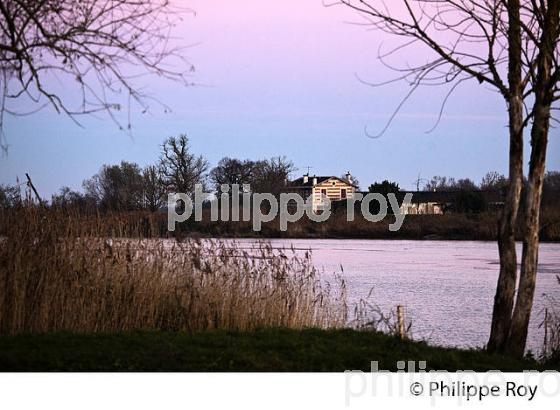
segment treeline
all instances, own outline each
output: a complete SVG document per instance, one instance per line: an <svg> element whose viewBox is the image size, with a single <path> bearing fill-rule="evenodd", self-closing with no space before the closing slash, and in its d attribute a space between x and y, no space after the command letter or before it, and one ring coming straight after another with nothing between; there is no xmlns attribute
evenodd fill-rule
<svg viewBox="0 0 560 410"><path fill-rule="evenodd" d="M165 207L168 192L194 193L195 184L201 184L206 192L210 191L219 194L224 186L239 185L250 185L252 192L264 192L278 194L284 190L286 183L295 170L294 164L283 156L262 160L240 159L225 157L212 169L207 159L192 152L186 134L168 138L163 142L158 159L152 164L142 167L135 163L122 160L121 164L103 165L97 174L83 181L81 193L64 186L48 201L42 201L45 206L57 209L73 209L81 211L157 211ZM479 213L489 210L482 191L503 190L508 186L508 179L498 172L488 172L478 184L469 178L459 179L443 176L435 176L429 180L417 179L417 190L434 192L456 192L453 208L445 210L460 213ZM20 185L0 185L0 208L7 209L36 201L29 189L23 196ZM545 175L543 190L543 206L556 206L560 192L560 171L550 171ZM402 192L398 183L385 180L369 185L368 191L386 194Z"/></svg>
<svg viewBox="0 0 560 410"><path fill-rule="evenodd" d="M454 177L440 176L433 176L430 180L420 179L417 180L417 190L430 191L443 191L447 192L460 191L494 190L507 188L508 184L508 179L502 174L494 171L487 173L481 180L479 184L469 178L465 178L455 179ZM548 171L545 175L543 183L543 190L549 192L556 191L560 191L560 172L556 171ZM372 184L368 187L369 192L390 193L395 193L401 190L398 183L386 180ZM422 181L425 184L421 185Z"/></svg>
<svg viewBox="0 0 560 410"><path fill-rule="evenodd" d="M194 193L196 184L201 184L206 192L210 191L219 192L222 185L241 184L249 184L254 192L264 192L279 193L283 188L290 175L295 169L292 162L283 157L255 161L224 158L211 170L208 160L191 152L187 135L167 138L162 145L160 155L156 162L143 168L137 164L123 160L120 164L104 165L100 168L99 172L82 183L83 192L74 191L68 187L62 187L57 194L52 195L50 202L42 201L47 206L58 209L74 209L82 211L158 211L165 206L168 192ZM0 185L0 208L14 208L34 201L30 191L22 196L20 186Z"/></svg>
<svg viewBox="0 0 560 410"><path fill-rule="evenodd" d="M446 204L444 212L467 213L479 213L493 210L489 202L489 198L499 198L504 199L508 181L505 176L497 172L488 172L478 184L469 178L458 179L444 176L435 176L428 180L417 179L417 190L427 192L451 193L446 197L450 202ZM545 174L543 182L543 192L542 207L556 207L560 198L560 171L550 171ZM369 192L386 195L390 193L398 194L401 190L398 183L385 180L381 182L375 182L368 187ZM523 205L524 195L522 194L521 210ZM422 188L420 182L424 182Z"/></svg>
<svg viewBox="0 0 560 410"><path fill-rule="evenodd" d="M488 172L478 184L468 178L455 180L454 178L435 176L423 186L426 191L436 191L455 192L456 202L451 210L463 213L482 212L488 210L489 205L487 201L489 191L499 191L504 200L506 191L509 182L507 177L497 172ZM541 203L541 207L557 207L560 196L560 172L556 171L548 171L545 175L543 181L543 195ZM522 191L520 207L521 213L524 210L525 192ZM523 191L527 182L525 179L524 184Z"/></svg>
<svg viewBox="0 0 560 410"><path fill-rule="evenodd" d="M488 190L503 189L507 187L508 183L508 179L503 175L497 172L488 172L478 184L469 178L460 179L456 179L452 177L439 176L435 176L424 185L424 190L429 191L461 191ZM557 179L559 172L550 172L549 177L554 177L555 173Z"/></svg>

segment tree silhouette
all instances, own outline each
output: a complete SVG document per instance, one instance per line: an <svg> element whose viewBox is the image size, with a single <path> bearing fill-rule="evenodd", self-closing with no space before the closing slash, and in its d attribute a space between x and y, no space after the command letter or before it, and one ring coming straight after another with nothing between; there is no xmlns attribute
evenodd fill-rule
<svg viewBox="0 0 560 410"><path fill-rule="evenodd" d="M396 81L407 81L411 87L381 132L385 132L398 111L419 86L448 86L448 92L443 102L436 125L440 120L448 98L459 85L470 81L494 89L503 97L508 113L509 137L509 169L507 194L499 225L499 239L500 271L494 305L491 333L487 347L491 351L502 351L519 357L524 354L535 287L539 240L539 221L546 153L550 124L560 96L558 85L560 74L558 39L560 32L560 0L396 0L389 2L381 0L340 0L328 5L343 5L358 12L367 27L387 33L403 41L392 49L379 52L379 59L399 72L395 78L380 85ZM524 201L526 207L521 224L524 232L519 288L516 297L517 265L515 242L515 230L523 182L523 153L524 133L526 128L530 129L531 151ZM412 46L424 50L422 63L415 65L409 61L402 67L391 66L387 59L400 53L405 55Z"/></svg>
<svg viewBox="0 0 560 410"><path fill-rule="evenodd" d="M166 0L5 0L0 3L0 133L3 129L4 114L25 115L49 106L77 121L79 115L104 112L122 128L130 128L130 110L127 124L122 124L115 115L124 105L129 107L134 100L145 111L149 109L149 103L156 101L140 88L139 78L149 73L188 84L188 75L194 68L183 58L180 48L171 45L170 30L180 21L184 11Z"/></svg>

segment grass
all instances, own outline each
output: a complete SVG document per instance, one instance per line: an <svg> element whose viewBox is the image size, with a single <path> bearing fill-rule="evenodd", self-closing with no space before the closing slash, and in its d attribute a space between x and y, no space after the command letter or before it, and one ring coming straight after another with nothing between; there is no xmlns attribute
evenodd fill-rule
<svg viewBox="0 0 560 410"><path fill-rule="evenodd" d="M139 238L129 239L108 238L102 236L113 229L103 217L87 223L72 215L29 208L1 219L5 240L0 241L0 335L69 331L109 333L144 329L193 332L212 329L249 330L261 327L284 327L297 329L307 327L338 327L346 324L347 309L345 303L344 285L342 281L329 285L322 281L308 254L299 257L293 250L274 250L268 243L251 250L245 250L235 245L214 241L150 241Z"/></svg>
<svg viewBox="0 0 560 410"><path fill-rule="evenodd" d="M506 371L543 370L543 366L532 360L519 360L493 355L477 350L464 350L434 347L421 342L402 341L393 336L372 332L363 332L347 329L311 329L297 330L281 328L268 328L245 332L231 332L220 330L195 333L146 331L114 334L83 334L61 333L38 335L22 335L0 338L0 371L210 371L303 372L307 371L340 372L347 370L370 371L370 361L379 361L379 369L396 371L397 361L404 360L427 361L427 370L471 370L478 371L497 370ZM560 369L557 364L546 369Z"/></svg>
<svg viewBox="0 0 560 410"><path fill-rule="evenodd" d="M544 327L545 335L545 340L543 344L543 349L541 357L545 362L555 362L560 363L560 301L550 296L546 296L549 306L545 311L545 318L541 326ZM556 276L559 286L560 284L560 275Z"/></svg>

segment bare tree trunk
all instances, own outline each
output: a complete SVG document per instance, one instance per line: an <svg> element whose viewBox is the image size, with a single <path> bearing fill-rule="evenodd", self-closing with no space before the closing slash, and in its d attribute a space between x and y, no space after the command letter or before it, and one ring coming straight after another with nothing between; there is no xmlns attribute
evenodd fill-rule
<svg viewBox="0 0 560 410"><path fill-rule="evenodd" d="M553 63L557 40L559 35L558 28L560 17L560 0L550 0L547 5L540 44L541 46L537 60L537 71L535 87L535 100L533 108L533 122L531 132L531 155L529 167L529 174L525 197L525 212L523 220L523 234L524 238L519 287L506 348L506 352L513 356L522 357L525 351L528 329L533 302L536 280L538 260L540 208L541 203L548 136L550 126L551 106L556 85L556 73L552 74Z"/></svg>
<svg viewBox="0 0 560 410"><path fill-rule="evenodd" d="M553 90L556 86L556 77L551 73L557 38L560 8L560 0L549 1L541 39L541 48L538 58L538 68L535 89L535 101L533 111L533 122L531 132L531 155L529 167L529 175L525 198L526 203L523 224L524 236L520 280L519 287L508 340L506 350L511 355L520 357L524 354L535 289L538 260L540 208L545 168L545 163L551 112L551 104L553 100Z"/></svg>
<svg viewBox="0 0 560 410"><path fill-rule="evenodd" d="M515 287L517 279L517 257L515 245L515 230L522 186L522 160L523 156L522 131L522 119L521 104L512 103L510 107L510 150L509 183L507 195L499 224L498 243L500 262L500 270L494 302L491 331L487 349L492 352L497 351L503 351L510 331L512 310L514 305Z"/></svg>
<svg viewBox="0 0 560 410"><path fill-rule="evenodd" d="M508 354L519 357L523 356L525 349L529 323L533 302L536 281L538 258L539 236L539 224L540 208L545 167L546 149L549 129L550 107L538 106L533 126L531 140L532 146L528 184L526 188L523 227L523 248L520 279L519 287L508 340L506 350Z"/></svg>
<svg viewBox="0 0 560 410"><path fill-rule="evenodd" d="M490 337L487 346L488 351L503 351L510 331L517 273L517 262L515 244L515 230L522 186L523 166L523 98L521 49L522 50L519 0L513 0L508 2L509 27L508 31L509 43L509 61L508 76L509 88L508 105L510 144L509 155L509 184L506 198L499 224L498 242L500 262L500 270L495 297Z"/></svg>

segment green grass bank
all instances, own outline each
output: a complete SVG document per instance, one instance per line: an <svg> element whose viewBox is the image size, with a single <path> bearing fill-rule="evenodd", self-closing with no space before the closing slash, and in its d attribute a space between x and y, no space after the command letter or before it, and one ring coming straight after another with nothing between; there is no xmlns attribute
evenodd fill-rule
<svg viewBox="0 0 560 410"><path fill-rule="evenodd" d="M362 332L348 329L334 330L321 330L317 329L293 330L278 328L270 328L247 332L210 331L190 334L186 332L163 332L149 331L109 334L87 334L57 333L0 337L0 371L204 371L307 372L311 371L328 372L341 372L347 370L357 370L370 371L370 361L379 361L379 369L395 371L399 360L427 361L427 370L464 370L485 371L490 370L513 371L555 369L560 371L560 364L541 364L532 360L517 360L495 355L491 355L479 350L468 350L434 347L422 342L404 341L382 333Z"/></svg>

